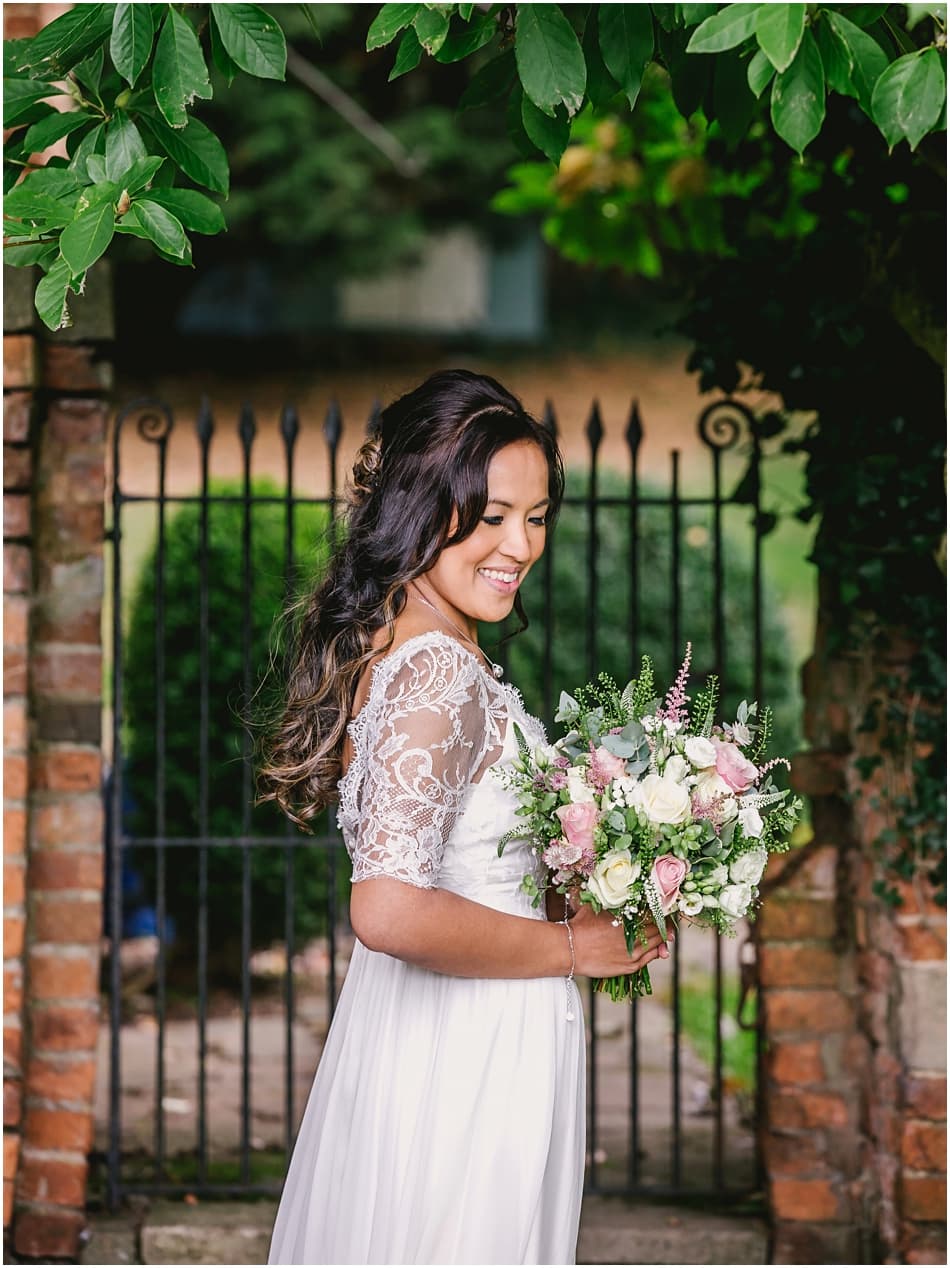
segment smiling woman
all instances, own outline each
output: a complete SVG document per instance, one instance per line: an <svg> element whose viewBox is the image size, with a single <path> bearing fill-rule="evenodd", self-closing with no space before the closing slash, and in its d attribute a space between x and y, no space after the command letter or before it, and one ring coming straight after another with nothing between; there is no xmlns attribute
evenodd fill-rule
<svg viewBox="0 0 950 1268"><path fill-rule="evenodd" d="M303 825L333 798L352 865L351 921L357 942L294 1148L271 1243L270 1263L573 1263L584 1174L585 1040L573 973L602 976L633 972L667 952L656 933L631 955L609 912L539 910L520 884L540 864L524 838L498 857L498 841L518 823L516 796L495 774L518 757L517 729L538 745L545 733L477 646L477 623L501 621L520 606L520 584L542 552L564 488L561 461L553 438L493 379L457 370L436 375L383 412L379 435L364 446L355 466L345 539L318 591L306 602L289 668L287 701L261 770L262 794Z"/></svg>

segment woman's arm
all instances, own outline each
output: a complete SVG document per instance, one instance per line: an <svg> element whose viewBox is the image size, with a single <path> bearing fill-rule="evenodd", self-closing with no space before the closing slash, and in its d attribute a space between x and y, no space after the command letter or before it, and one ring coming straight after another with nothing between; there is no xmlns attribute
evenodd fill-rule
<svg viewBox="0 0 950 1268"><path fill-rule="evenodd" d="M490 978L525 978L567 976L571 968L571 952L567 931L562 924L507 914L438 888L422 889L389 877L375 877L353 884L350 917L355 934L368 947L430 970L454 976ZM585 906L571 920L575 949L575 972L587 976L609 976L633 972L657 958L666 958L669 953L655 929L644 948L639 946L632 957L627 952L622 928L615 926L608 911L597 915Z"/></svg>

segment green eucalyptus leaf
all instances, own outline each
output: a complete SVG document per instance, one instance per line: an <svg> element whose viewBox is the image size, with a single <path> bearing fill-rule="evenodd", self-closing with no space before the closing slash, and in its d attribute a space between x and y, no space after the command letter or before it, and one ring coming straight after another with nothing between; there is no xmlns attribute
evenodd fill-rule
<svg viewBox="0 0 950 1268"><path fill-rule="evenodd" d="M155 16L158 11L157 7L147 3L120 3L115 5L109 49L113 64L125 81L133 88L149 61L155 34Z"/></svg>
<svg viewBox="0 0 950 1268"><path fill-rule="evenodd" d="M414 29L410 27L404 34L399 46L394 64L387 81L391 82L414 69L420 62L423 54L423 50Z"/></svg>
<svg viewBox="0 0 950 1268"><path fill-rule="evenodd" d="M196 118L190 118L184 129L177 131L170 128L158 114L140 117L140 124L155 142L155 147L163 152L193 181L218 193L227 194L229 185L229 168L226 154L218 138Z"/></svg>
<svg viewBox="0 0 950 1268"><path fill-rule="evenodd" d="M449 31L449 15L438 8L431 8L424 5L418 11L413 20L413 25L418 39L423 49L431 55L435 55L440 50L446 39Z"/></svg>
<svg viewBox="0 0 950 1268"><path fill-rule="evenodd" d="M35 307L44 324L51 330L59 330L69 324L67 298L71 276L71 269L64 259L60 256L37 285L35 296Z"/></svg>
<svg viewBox="0 0 950 1268"><path fill-rule="evenodd" d="M63 258L74 276L83 273L102 256L112 240L115 230L115 212L111 201L105 201L93 206L81 214L64 229L60 237L60 247Z"/></svg>
<svg viewBox="0 0 950 1268"><path fill-rule="evenodd" d="M819 132L825 115L825 87L823 67L817 45L810 31L806 31L791 67L775 77L771 98L771 117L777 134L800 155Z"/></svg>
<svg viewBox="0 0 950 1268"><path fill-rule="evenodd" d="M105 162L106 179L119 181L139 160L147 158L147 150L138 129L126 113L122 111L117 111L106 129Z"/></svg>
<svg viewBox="0 0 950 1268"><path fill-rule="evenodd" d="M80 128L87 126L91 121L91 116L82 110L65 112L55 112L35 123L28 129L23 139L24 148L30 153L40 153L59 140Z"/></svg>
<svg viewBox="0 0 950 1268"><path fill-rule="evenodd" d="M570 121L562 107L552 118L540 111L525 94L522 103L522 120L525 132L532 142L557 166L570 138Z"/></svg>
<svg viewBox="0 0 950 1268"><path fill-rule="evenodd" d="M644 70L654 53L654 36L652 19L649 4L610 4L599 7L599 42L604 64L627 96L631 109L635 106L639 93Z"/></svg>
<svg viewBox="0 0 950 1268"><path fill-rule="evenodd" d="M748 64L747 71L747 80L749 88L756 97L760 96L771 80L775 72L773 65L762 49L757 49Z"/></svg>
<svg viewBox="0 0 950 1268"><path fill-rule="evenodd" d="M223 213L220 207L205 195L193 190L172 188L170 189L152 189L149 193L149 201L167 210L180 221L184 229L207 235L213 235L225 230L226 225Z"/></svg>
<svg viewBox="0 0 950 1268"><path fill-rule="evenodd" d="M418 11L423 7L420 3L406 4L384 3L369 28L366 43L366 51L386 46L405 28L411 25Z"/></svg>
<svg viewBox="0 0 950 1268"><path fill-rule="evenodd" d="M459 110L474 109L489 103L510 90L513 81L517 72L513 50L509 50L488 62L474 74L462 94L459 104Z"/></svg>
<svg viewBox="0 0 950 1268"><path fill-rule="evenodd" d="M806 7L800 3L768 3L760 6L756 16L755 34L759 47L767 56L776 70L782 72L790 66L796 55L805 29Z"/></svg>
<svg viewBox="0 0 950 1268"><path fill-rule="evenodd" d="M936 48L928 48L919 52L905 55L892 62L876 81L872 98L872 116L884 135L891 150L902 139L906 139L912 151L938 122L946 100L946 79L940 55Z"/></svg>
<svg viewBox="0 0 950 1268"><path fill-rule="evenodd" d="M570 117L582 106L586 84L586 67L583 53L574 31L558 4L524 4L519 8L515 42L516 61L523 89L537 107L552 118L558 104L565 104Z"/></svg>
<svg viewBox="0 0 950 1268"><path fill-rule="evenodd" d="M687 46L687 53L719 53L738 46L754 33L760 3L730 3L714 14L706 18L694 31Z"/></svg>
<svg viewBox="0 0 950 1268"><path fill-rule="evenodd" d="M169 126L178 129L184 128L189 120L187 108L196 98L211 99L212 93L206 63L194 29L189 20L170 5L156 45L152 68L152 88L156 103Z"/></svg>
<svg viewBox="0 0 950 1268"><path fill-rule="evenodd" d="M287 52L284 34L276 20L257 5L242 3L211 4L212 18L223 46L229 57L239 68L256 77L283 81L285 79Z"/></svg>

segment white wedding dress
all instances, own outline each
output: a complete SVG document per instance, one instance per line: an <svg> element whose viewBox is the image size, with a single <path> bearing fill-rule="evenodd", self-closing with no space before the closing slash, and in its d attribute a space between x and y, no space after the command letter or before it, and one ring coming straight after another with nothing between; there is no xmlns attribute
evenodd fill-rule
<svg viewBox="0 0 950 1268"><path fill-rule="evenodd" d="M268 1262L272 1264L561 1264L574 1262L584 1171L585 1044L580 999L564 979L469 979L432 972L368 949L357 941L301 1124L278 1208ZM516 689L493 681L474 653L445 633L429 632L410 639L376 663L366 704L349 727L354 757L340 785L339 819L356 881L384 874L416 886L444 888L491 908L533 919L546 918L519 888L523 875L538 865L525 840L515 840L499 859L497 842L515 823L516 798L491 771L518 754L513 720L534 743L543 741L542 725L527 715Z"/></svg>

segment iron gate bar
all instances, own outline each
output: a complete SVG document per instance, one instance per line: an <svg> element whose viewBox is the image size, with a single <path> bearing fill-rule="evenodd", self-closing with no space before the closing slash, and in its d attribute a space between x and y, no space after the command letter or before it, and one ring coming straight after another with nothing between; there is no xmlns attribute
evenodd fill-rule
<svg viewBox="0 0 950 1268"><path fill-rule="evenodd" d="M294 1075L296 847L316 850L315 861L327 879L328 1011L332 1018L337 996L336 961L337 869L340 840L335 813L328 815L327 831L316 837L303 834L288 821L281 834L252 832L252 743L242 733L241 834L210 836L210 505L239 505L242 524L242 678L245 700L252 696L253 506L270 504L283 507L285 600L292 600L296 567L294 534L296 506L328 506L330 540L337 534L339 453L343 422L337 401L331 401L323 426L329 465L330 497L307 497L295 491L295 448L301 424L292 405L281 410L279 429L284 448L285 486L281 494L255 494L250 473L257 429L251 405L242 406L237 430L243 456L240 493L211 491L209 458L214 422L206 401L195 424L202 456L198 494L170 494L167 489L168 443L175 421L167 405L138 399L118 413L113 440L113 605L113 774L109 855L114 882L109 901L115 945L110 966L110 1113L107 1190L112 1206L126 1193L227 1196L276 1194L280 1184L251 1182L251 961L253 904L252 847L270 846L282 849L285 875L284 1071L285 1149L291 1151L295 1134ZM643 431L638 406L633 400L624 437L630 456L630 488L621 496L600 493L598 455L604 433L598 402L593 402L585 429L589 455L587 495L565 495L564 504L585 511L589 604L584 634L588 677L597 673L601 510L619 509L628 516L630 639L634 666L640 651L640 508L668 508L671 528L671 637L674 665L682 653L681 539L686 508L710 508L713 526L713 659L725 687L724 543L722 453L736 445L744 422L752 437L753 498L752 619L754 695L761 700L763 668L761 453L752 413L735 401L716 402L704 410L697 424L700 438L710 451L713 479L712 496L683 496L680 486L680 454L673 451L670 493L666 496L641 493L638 463ZM159 947L156 969L156 1106L152 1181L123 1181L121 1138L121 1005L122 857L124 848L154 849ZM208 850L220 846L241 850L241 1048L240 1179L234 1183L210 1182L207 1079L209 972ZM155 586L155 833L147 838L123 831L122 723L125 695L122 638L122 510L128 503L156 507ZM197 836L168 833L168 749L165 648L167 508L197 504L199 519L199 795ZM199 1031L197 1182L176 1185L165 1178L167 1147L165 1110L167 1015L168 849L197 848L199 867L198 1027ZM717 938L715 955L714 1130L710 1188L684 1188L679 945L673 953L672 1162L669 1183L644 1183L641 1162L640 1023L643 1009L634 1002L630 1013L629 1146L625 1185L603 1185L600 1178L596 1009L591 986L590 1079L588 1190L606 1194L727 1198L749 1192L747 1188L726 1185L722 945ZM137 410L139 435L156 447L158 494L123 494L120 476L121 428ZM542 700L547 717L554 709L553 542L543 559ZM549 401L543 421L556 435L557 418ZM378 424L378 406L368 422ZM761 1061L761 1028L756 1038Z"/></svg>

